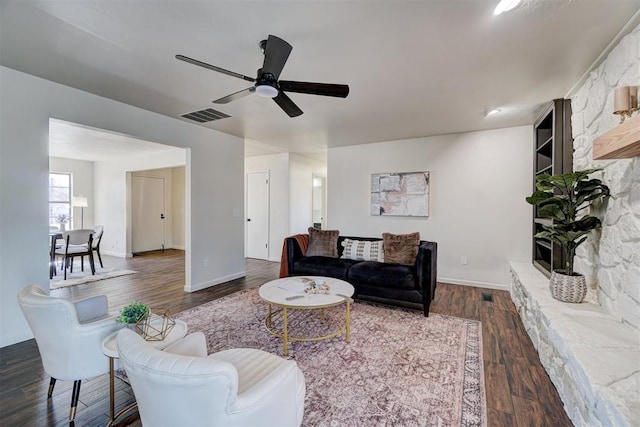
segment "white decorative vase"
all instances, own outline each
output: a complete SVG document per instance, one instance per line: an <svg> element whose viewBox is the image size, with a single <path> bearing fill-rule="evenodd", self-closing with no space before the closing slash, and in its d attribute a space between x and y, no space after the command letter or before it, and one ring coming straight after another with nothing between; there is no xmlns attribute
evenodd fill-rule
<svg viewBox="0 0 640 427"><path fill-rule="evenodd" d="M65 232L66 230L66 224L64 223L60 223L59 225L59 229L61 232Z"/></svg>
<svg viewBox="0 0 640 427"><path fill-rule="evenodd" d="M558 271L553 271L550 280L550 288L552 297L562 302L577 303L581 303L586 296L587 290L586 280L584 276L578 273L575 273L571 276L563 274Z"/></svg>

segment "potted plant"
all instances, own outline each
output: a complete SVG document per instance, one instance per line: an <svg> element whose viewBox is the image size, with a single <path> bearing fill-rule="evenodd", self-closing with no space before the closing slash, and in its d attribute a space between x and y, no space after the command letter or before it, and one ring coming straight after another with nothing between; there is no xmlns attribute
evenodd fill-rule
<svg viewBox="0 0 640 427"><path fill-rule="evenodd" d="M602 169L589 169L557 175L542 174L536 177L536 190L531 196L526 198L527 202L538 207L538 217L553 219L552 225L542 225L544 231L537 233L534 237L547 239L557 244L565 251L566 257L564 269L554 270L551 275L550 286L553 297L562 301L579 303L584 299L587 289L585 278L582 274L573 271L576 248L585 241L592 230L600 227L601 223L599 219L583 212L594 203L606 200L610 194L609 188L598 179L589 179L589 175Z"/></svg>
<svg viewBox="0 0 640 427"><path fill-rule="evenodd" d="M145 319L150 313L149 308L146 304L138 302L133 302L121 308L120 315L116 318L116 322L128 325L134 325L141 320Z"/></svg>

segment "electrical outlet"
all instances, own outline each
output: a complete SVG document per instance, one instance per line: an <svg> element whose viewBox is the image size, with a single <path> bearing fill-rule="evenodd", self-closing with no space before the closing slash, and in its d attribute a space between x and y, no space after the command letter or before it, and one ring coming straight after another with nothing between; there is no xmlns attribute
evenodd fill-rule
<svg viewBox="0 0 640 427"><path fill-rule="evenodd" d="M468 263L468 258L466 256L462 256L460 260L461 265L467 265Z"/></svg>
<svg viewBox="0 0 640 427"><path fill-rule="evenodd" d="M203 267L206 268L208 267L210 262L208 258L207 258L203 260Z"/></svg>

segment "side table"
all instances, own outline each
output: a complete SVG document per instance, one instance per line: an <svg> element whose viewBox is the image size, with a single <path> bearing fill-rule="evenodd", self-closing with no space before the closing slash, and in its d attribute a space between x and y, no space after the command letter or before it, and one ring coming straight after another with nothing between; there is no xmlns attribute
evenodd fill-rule
<svg viewBox="0 0 640 427"><path fill-rule="evenodd" d="M121 416L137 406L135 402L122 410L117 414L115 414L115 372L114 361L119 358L117 347L117 333L120 331L116 331L103 339L102 344L103 353L108 358L109 362L110 399L110 421L107 426L110 426ZM187 335L187 324L179 319L175 319L175 325L164 340L158 341L147 341L152 345L161 350L176 342Z"/></svg>

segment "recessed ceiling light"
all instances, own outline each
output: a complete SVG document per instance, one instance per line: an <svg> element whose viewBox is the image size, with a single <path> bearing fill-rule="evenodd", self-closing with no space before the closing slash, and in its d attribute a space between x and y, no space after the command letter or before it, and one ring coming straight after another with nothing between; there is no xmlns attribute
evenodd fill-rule
<svg viewBox="0 0 640 427"><path fill-rule="evenodd" d="M495 108L497 109L492 109L485 112L485 117L491 116L496 114L500 112L502 110Z"/></svg>
<svg viewBox="0 0 640 427"><path fill-rule="evenodd" d="M521 1L522 0L501 0L498 4L494 10L494 15L496 16L501 14L504 12L514 9Z"/></svg>

